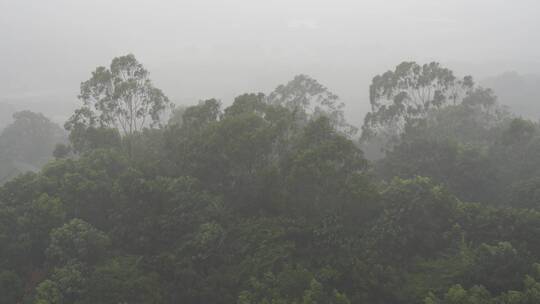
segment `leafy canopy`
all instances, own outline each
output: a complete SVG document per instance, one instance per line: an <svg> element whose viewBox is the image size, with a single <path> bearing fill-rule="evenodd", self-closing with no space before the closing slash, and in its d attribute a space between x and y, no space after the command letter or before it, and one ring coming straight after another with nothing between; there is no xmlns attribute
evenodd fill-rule
<svg viewBox="0 0 540 304"><path fill-rule="evenodd" d="M101 66L96 69L89 80L81 83L79 99L83 102L83 107L74 113L66 125L68 131L79 126L101 126L118 129L124 134L130 135L148 126L154 126L160 122L160 116L171 104L169 100L160 89L154 87L149 77L149 73L136 59L133 54L114 58L109 68Z"/></svg>

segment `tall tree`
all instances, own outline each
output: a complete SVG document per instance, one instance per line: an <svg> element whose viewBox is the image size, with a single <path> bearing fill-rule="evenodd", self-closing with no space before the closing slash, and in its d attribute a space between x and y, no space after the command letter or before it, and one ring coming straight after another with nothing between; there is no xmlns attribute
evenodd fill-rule
<svg viewBox="0 0 540 304"><path fill-rule="evenodd" d="M149 77L149 72L136 59L133 54L114 58L108 68L101 66L94 71L91 78L81 84L79 98L83 103L83 107L74 114L66 125L67 129L80 125L96 125L102 127L116 128L124 134L130 135L148 126L154 126L160 122L160 116L171 104L169 100L160 89L154 87Z"/></svg>
<svg viewBox="0 0 540 304"><path fill-rule="evenodd" d="M345 105L339 99L339 97L317 81L309 76L303 74L295 76L293 80L284 85L279 85L267 98L268 103L285 107L293 112L297 121L303 124L312 119L316 119L322 116L328 117L332 125L341 132L348 135L353 135L358 131L355 127L347 123L344 117L343 109Z"/></svg>
<svg viewBox="0 0 540 304"><path fill-rule="evenodd" d="M456 104L461 103L464 97L474 88L473 77L467 76L462 79L458 79L451 70L443 67L437 62L421 65L415 62L403 62L396 67L394 71L388 71L381 75L375 76L370 87L370 101L372 110L366 115L362 131L362 139L368 139L374 136L384 136L391 140L399 136L408 124L425 117L431 109L438 109L450 103Z"/></svg>

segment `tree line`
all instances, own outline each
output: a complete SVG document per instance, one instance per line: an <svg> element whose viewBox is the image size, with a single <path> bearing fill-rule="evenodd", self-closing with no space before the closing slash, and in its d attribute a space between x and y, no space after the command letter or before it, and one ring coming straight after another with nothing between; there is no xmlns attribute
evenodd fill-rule
<svg viewBox="0 0 540 304"><path fill-rule="evenodd" d="M114 59L109 67L98 67L81 86L82 105L64 125L69 135L66 142L41 135L55 159L46 163L41 170L18 175L0 186L0 303L64 304L69 303L234 303L238 304L391 303L460 304L464 303L509 304L540 302L540 176L540 130L537 123L514 116L498 103L493 91L478 86L470 76L459 78L437 63L406 62L374 78L370 90L371 112L367 114L360 132L345 120L339 97L310 76L300 75L269 93L245 93L225 108L218 99L201 100L197 105L175 108L163 92L153 85L148 73L132 54ZM18 121L5 130L34 130ZM43 117L27 113L33 122ZM168 110L172 113L166 121L163 116Z"/></svg>

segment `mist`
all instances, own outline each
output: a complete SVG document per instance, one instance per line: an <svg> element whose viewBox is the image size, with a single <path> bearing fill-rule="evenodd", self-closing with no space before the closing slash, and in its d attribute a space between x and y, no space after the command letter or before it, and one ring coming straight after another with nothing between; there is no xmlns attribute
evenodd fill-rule
<svg viewBox="0 0 540 304"><path fill-rule="evenodd" d="M369 110L368 87L373 76L391 68L398 62L409 60L424 62L435 60L451 68L459 75L472 74L477 80L511 71L526 74L537 73L540 63L540 42L530 35L540 28L540 4L532 0L506 1L502 0L452 1L434 0L376 1L241 1L75 1L63 0L41 1L15 1L1 0L0 5L0 68L0 102L31 107L54 117L55 121L62 122L78 104L77 98L80 82L85 80L96 66L106 65L112 57L132 53L148 68L155 83L177 104L192 104L201 99L217 98L228 104L238 94L254 91L269 92L295 75L302 73L312 76L331 89L346 103L346 116L353 124L361 125L363 115Z"/></svg>
<svg viewBox="0 0 540 304"><path fill-rule="evenodd" d="M362 0L358 1L158 0L0 0L0 304L130 304L366 304L540 304L540 39L540 3L536 0Z"/></svg>

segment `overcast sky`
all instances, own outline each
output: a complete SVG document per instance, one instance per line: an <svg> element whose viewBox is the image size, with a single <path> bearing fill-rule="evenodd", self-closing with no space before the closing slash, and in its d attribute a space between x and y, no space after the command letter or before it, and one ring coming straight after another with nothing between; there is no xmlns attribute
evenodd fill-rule
<svg viewBox="0 0 540 304"><path fill-rule="evenodd" d="M347 103L348 117L359 122L364 111L368 108L367 99L369 81L376 74L383 72L404 60L439 61L458 72L484 77L510 70L526 73L537 73L540 65L540 1L536 0L322 0L176 0L0 0L0 99L32 98L38 101L53 96L66 103L75 104L79 83L87 79L97 65L108 65L113 57L132 52L150 71L156 85L161 88L177 103L192 103L199 99L215 97L228 103L233 96L246 92L261 91L265 92L301 73L309 74L333 90Z"/></svg>

